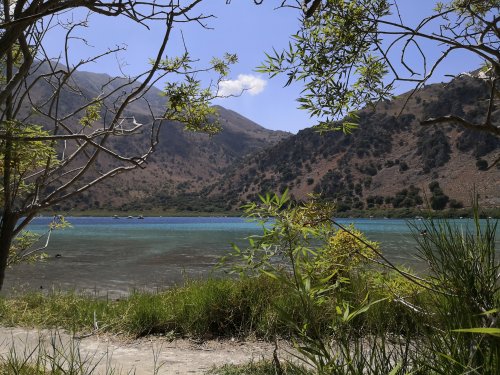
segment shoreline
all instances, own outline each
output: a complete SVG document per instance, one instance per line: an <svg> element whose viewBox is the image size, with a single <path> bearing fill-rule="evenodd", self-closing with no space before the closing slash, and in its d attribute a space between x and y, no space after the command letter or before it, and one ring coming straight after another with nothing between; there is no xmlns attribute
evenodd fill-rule
<svg viewBox="0 0 500 375"><path fill-rule="evenodd" d="M200 217L204 218L219 217L244 217L243 212L239 211L208 212L198 211L133 211L97 210L73 211L66 212L60 211L44 211L39 214L44 217L49 217L57 215L61 215L65 217L113 217L126 218L131 215L133 218L144 217L153 217L157 218L162 217ZM431 218L438 219L449 219L470 218L473 216L471 212L472 208L465 208L461 209L451 209L440 211L401 209L379 210L370 210L335 212L334 217L339 218L376 219L427 219ZM500 220L500 208L481 209L480 218L484 219L489 218L495 220Z"/></svg>

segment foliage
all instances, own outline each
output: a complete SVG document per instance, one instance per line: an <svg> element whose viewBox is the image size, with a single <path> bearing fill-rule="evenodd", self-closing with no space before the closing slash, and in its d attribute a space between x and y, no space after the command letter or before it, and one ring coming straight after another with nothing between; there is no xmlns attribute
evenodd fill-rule
<svg viewBox="0 0 500 375"><path fill-rule="evenodd" d="M415 185L411 185L407 188L397 192L394 197L389 197L387 200L388 203L391 203L394 208L408 207L407 208L418 206L422 204L423 200L419 194L420 189L414 186Z"/></svg>
<svg viewBox="0 0 500 375"><path fill-rule="evenodd" d="M423 164L423 173L429 173L433 169L445 165L450 160L451 148L446 135L441 130L437 130L431 133L423 131L419 132L419 139L417 143L417 155L420 155L420 158Z"/></svg>
<svg viewBox="0 0 500 375"><path fill-rule="evenodd" d="M11 266L24 260L29 263L34 262L38 260L42 260L46 259L47 255L43 253L30 252L29 250L39 241L40 237L38 234L28 231L26 231L17 236L14 240L11 246L8 262L8 265Z"/></svg>
<svg viewBox="0 0 500 375"><path fill-rule="evenodd" d="M43 129L41 126L13 120L0 122L1 133L9 134L13 139L9 144L6 139L0 139L0 155L6 155L7 147L9 147L10 159L0 158L0 173L4 174L7 168L10 172L10 179L13 181L9 187L16 200L20 200L25 199L27 194L31 192L35 185L35 177L43 169L49 170L55 167L59 164L55 148L51 142L43 140L37 140L30 142L30 147L26 147L26 139L50 136L49 132ZM4 179L0 179L0 203L4 204L5 192ZM6 159L8 162L8 168L5 167Z"/></svg>
<svg viewBox="0 0 500 375"><path fill-rule="evenodd" d="M79 120L79 124L84 128L88 127L92 127L93 124L101 119L101 114L100 114L102 107L102 102L97 99L94 103L89 104L85 109L85 115Z"/></svg>
<svg viewBox="0 0 500 375"><path fill-rule="evenodd" d="M482 171L487 170L488 166L488 162L486 160L482 159L478 159L476 162L476 166L478 170Z"/></svg>
<svg viewBox="0 0 500 375"><path fill-rule="evenodd" d="M438 182L434 181L429 184L429 188L432 194L430 201L431 207L434 210L442 210L445 208L449 201L449 196L445 195Z"/></svg>
<svg viewBox="0 0 500 375"><path fill-rule="evenodd" d="M333 205L313 199L303 204L292 205L286 192L281 196L276 195L261 197L261 204L249 204L246 208L247 217L255 219L262 225L263 235L249 238L250 247L244 251L236 247L232 256L239 260L232 268L242 274L263 274L275 280L299 302L297 306L300 320L291 315L287 310L278 308L278 319L291 329L295 349L298 357L307 368L312 368L314 373L325 374L355 372L372 365L376 367L376 371L392 371L391 354L384 359L390 360L383 365L375 360L381 352L374 349L374 355L364 356L362 348L366 343L348 327L373 306L386 300L370 300L367 294L357 302L342 298L342 292L347 290L349 282L349 271L358 270L361 259L373 254L371 245L362 238L348 238L346 234L335 231L332 220ZM325 324L321 311L321 306L330 306L335 308L336 314ZM288 366L301 373L305 371L292 362L288 362ZM376 340L367 344L377 348L381 343ZM339 347L339 352L333 352L331 334L335 345Z"/></svg>
<svg viewBox="0 0 500 375"><path fill-rule="evenodd" d="M299 314L295 312L297 303L280 285L266 277L247 279L211 279L196 281L187 281L184 285L170 288L157 293L141 291L135 291L128 296L115 301L99 295L55 291L45 295L41 293L20 293L15 297L0 299L0 321L4 326L17 325L50 328L61 327L78 332L93 331L96 318L100 331L137 337L152 334L159 334L186 337L240 337L255 336L261 338L270 338L276 333L285 337L290 335L290 330L276 320L277 311L271 301L289 311L296 319L300 319ZM334 313L323 310L322 314L325 320Z"/></svg>
<svg viewBox="0 0 500 375"><path fill-rule="evenodd" d="M425 221L422 227L425 235L415 236L421 256L427 261L431 275L440 286L454 297L459 297L462 308L471 309L469 316L475 316L480 320L493 320L494 316L481 315L496 308L500 302L499 298L500 264L496 261L495 238L497 223L491 223L488 219L484 225L480 223L478 214L476 213L472 226L457 227L445 221Z"/></svg>
<svg viewBox="0 0 500 375"><path fill-rule="evenodd" d="M470 151L473 153L471 154L477 158L482 157L500 148L500 138L489 137L485 134L472 131L474 130L464 130L457 139L456 144L458 149L465 152Z"/></svg>
<svg viewBox="0 0 500 375"><path fill-rule="evenodd" d="M287 74L287 86L295 81L304 82L304 89L298 100L302 108L320 119L319 130L341 129L347 132L353 128L353 113L366 105L375 104L389 98L396 82L406 82L414 85L415 90L420 89L451 56L456 51L462 51L465 55L481 59L484 64L483 71L475 77L488 84L491 89L489 99L492 105L485 110L486 115L483 123L477 124L449 112L428 120L424 124L439 124L449 122L456 122L466 127L500 136L500 130L490 118L499 94L497 84L500 62L497 52L500 36L496 23L500 5L497 0L483 1L471 0L439 2L434 10L413 25L405 22L396 1L384 0L316 0L305 2L301 14L301 28L291 38L288 48L268 54L266 60L259 69L272 77L278 74ZM427 52L431 45L443 52L431 58ZM345 123L333 122L347 115Z"/></svg>
<svg viewBox="0 0 500 375"><path fill-rule="evenodd" d="M260 273L278 281L292 295L297 296L300 320L290 316L286 310L279 309L278 318L291 328L297 358L316 374L388 373L406 373L414 371L436 374L495 374L500 358L499 343L494 336L498 331L497 307L500 302L499 264L495 259L495 238L496 225L481 226L477 209L473 230L457 228L448 223L438 224L431 220L415 226L415 234L422 258L430 266L430 275L424 278L412 275L412 271L395 267L371 244L358 233L345 228L345 233L332 237L330 214L314 201L298 205L290 204L286 195L262 197L261 205L249 204L247 213L262 222L264 235L250 239L250 248L246 250L234 249L241 262L234 267L241 272ZM368 258L372 252L381 257L375 263L382 263L393 271L387 272L360 265L356 259L352 263L344 261L353 253L362 258ZM329 305L335 307L337 314L325 327L318 314L318 308ZM390 306L391 314L386 313L385 306ZM437 189L439 184L433 184L430 188ZM289 366L296 369L292 361Z"/></svg>
<svg viewBox="0 0 500 375"><path fill-rule="evenodd" d="M332 120L344 115L346 110L357 109L369 102L388 97L391 86L386 86L382 78L388 72L385 64L375 56L372 44L377 38L377 20L389 14L389 3L385 0L337 1L337 0L323 2L314 17L302 17L302 28L293 36L288 49L267 55L267 61L260 67L260 71L274 76L280 73L286 73L288 77L287 85L297 81L305 81L304 95L298 99L301 108L308 110L314 116L326 117L322 125L349 132L355 119L350 119L340 124L333 124ZM347 85L342 81L346 77L352 77L353 81ZM354 113L350 111L350 116L354 118ZM365 17L370 14L371 18Z"/></svg>
<svg viewBox="0 0 500 375"><path fill-rule="evenodd" d="M183 72L186 78L184 82L167 82L165 86L164 93L168 100L165 117L171 120L180 122L185 125L186 130L204 132L212 135L218 133L221 129L220 125L216 120L217 112L216 108L210 105L210 100L217 96L217 91L214 95L212 86L202 90L202 84L200 79L195 78L197 74L193 73L193 60L187 52L181 57L163 60L159 68L168 72ZM213 58L211 62L211 67L215 72L219 74L218 83L229 74L229 66L237 62L237 55L226 53L223 58Z"/></svg>
<svg viewBox="0 0 500 375"><path fill-rule="evenodd" d="M431 332L423 337L422 342L430 353L423 352L423 356L418 360L419 366L425 363L437 373L442 374L458 373L495 374L500 362L500 342L493 337L475 335L475 333L494 333L498 328L498 307L500 303L499 273L500 263L496 260L495 237L497 223L479 221L479 210L475 202L474 218L470 225L459 225L437 220L424 221L420 226L414 226L416 239L421 257L426 261L429 267L430 278L437 289L430 297L427 304L421 305L424 314L432 313L436 322L431 327Z"/></svg>
<svg viewBox="0 0 500 375"><path fill-rule="evenodd" d="M47 232L40 234L29 231L22 231L16 236L12 242L7 263L8 267L24 262L32 263L38 261L42 261L47 258L47 254L41 252L45 249L49 242L52 231L66 228L71 226L62 215L56 215L48 226ZM45 244L42 243L43 240Z"/></svg>
<svg viewBox="0 0 500 375"><path fill-rule="evenodd" d="M212 369L207 373L210 375L276 375L277 371L276 364L269 360L261 360L259 361L253 361L247 364L239 365L234 365L228 364L218 367ZM298 371L292 366L288 366L284 365L286 366L281 367L281 375L290 375L310 373L305 369L301 369Z"/></svg>
<svg viewBox="0 0 500 375"><path fill-rule="evenodd" d="M317 250L317 254L312 264L315 273L321 278L331 278L332 275L339 276L346 276L350 275L357 270L362 269L363 264L366 266L368 259L376 259L377 256L372 249L380 250L378 244L372 241L367 240L365 236L352 225L347 228L349 232L339 228L329 239L324 249Z"/></svg>

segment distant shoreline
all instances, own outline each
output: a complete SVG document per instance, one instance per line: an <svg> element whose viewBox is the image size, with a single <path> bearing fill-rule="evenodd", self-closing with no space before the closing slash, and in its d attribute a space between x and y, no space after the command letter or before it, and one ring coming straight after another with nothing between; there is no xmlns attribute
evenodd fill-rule
<svg viewBox="0 0 500 375"><path fill-rule="evenodd" d="M137 217L141 216L146 217L239 217L244 216L242 211L218 211L214 212L194 211L161 210L141 211L133 210L129 211L113 210L72 210L68 211L53 211L41 212L41 215L46 216L58 215L80 217L112 217L116 215L121 218L127 218L128 216ZM408 209L394 209L354 210L335 213L335 217L344 218L377 218L381 219L386 218L398 219L421 218L467 218L472 217L472 213L471 208L455 209L450 209L439 211L434 211L422 209ZM480 210L480 217L485 218L500 219L500 208L488 208Z"/></svg>

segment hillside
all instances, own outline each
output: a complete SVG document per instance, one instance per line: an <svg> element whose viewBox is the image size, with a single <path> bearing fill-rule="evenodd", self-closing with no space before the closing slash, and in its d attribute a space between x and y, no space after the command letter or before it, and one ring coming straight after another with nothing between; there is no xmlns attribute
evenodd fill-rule
<svg viewBox="0 0 500 375"><path fill-rule="evenodd" d="M268 130L233 111L217 106L218 118L223 130L214 136L186 132L180 124L164 121L159 137L159 145L148 161L146 168L137 170L109 179L69 201L62 202L56 209L68 212L74 209L80 210L97 209L117 209L142 208L141 201L153 195L172 196L199 191L221 177L228 167L248 156L264 149L289 136L286 132ZM100 114L103 120L124 95L123 87L128 82L122 78L113 78L105 74L76 71L73 76L70 85L76 89L66 89L59 102L59 116L63 117L93 98L97 97L103 92L115 92L106 102ZM152 121L152 112L155 116L162 113L166 100L158 88L152 87L143 99L133 102L128 106L125 116L132 117L138 122L149 126ZM121 155L132 156L140 155L149 145L149 133L119 138L107 146ZM30 91L31 100L44 108L44 101L52 95L53 87L45 82L39 81ZM49 125L48 119L33 113L30 105L25 104L23 111L31 122ZM101 169L109 169L114 161L102 154L96 163L94 175ZM70 118L67 122L72 126L78 126L80 113ZM47 71L47 66L41 66L36 73L41 75Z"/></svg>
<svg viewBox="0 0 500 375"><path fill-rule="evenodd" d="M434 84L426 87L411 97L409 93L398 97L391 101L377 105L375 109L366 109L360 112L359 127L350 136L337 132L320 135L312 129L306 129L259 153L248 158L233 168L215 185L210 190L208 195L217 201L226 196L231 206L236 207L246 201L255 199L259 193L282 191L287 187L294 198L303 200L309 193L321 193L325 198L336 200L340 211L350 209L415 207L422 205L422 201L434 199L428 185L432 182L436 202L445 194L450 200L441 202L448 207L457 207L469 204L471 191L475 188L484 207L500 207L500 170L498 165L488 170L484 170L485 162L489 164L499 157L500 140L491 135L482 134L452 125L424 127L418 121L439 115L456 114L478 122L487 102L487 87L482 83L467 77L461 77L447 84ZM498 110L494 115L494 120L498 124L500 114Z"/></svg>

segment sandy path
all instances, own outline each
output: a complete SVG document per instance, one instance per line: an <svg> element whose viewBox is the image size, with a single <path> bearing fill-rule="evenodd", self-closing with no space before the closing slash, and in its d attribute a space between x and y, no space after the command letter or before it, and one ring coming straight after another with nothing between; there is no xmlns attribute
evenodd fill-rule
<svg viewBox="0 0 500 375"><path fill-rule="evenodd" d="M120 370L122 374L148 375L155 374L154 370L155 356L157 357L157 363L162 365L156 374L203 374L215 365L222 365L227 363L238 364L272 356L273 344L257 341L249 341L241 342L234 340L197 342L190 340L179 339L171 341L161 337L153 337L136 340L125 340L115 336L96 335L81 339L76 339L64 331L57 332L45 330L0 327L0 355L4 356L14 347L18 355L37 348L40 341L45 349L51 351L52 344L55 340L62 356L67 356L71 348L78 348L82 357L88 362L87 369L97 364L96 370L92 374L106 374L106 368L112 367Z"/></svg>

